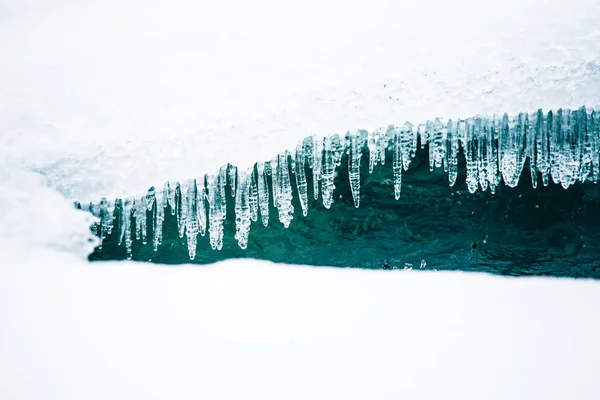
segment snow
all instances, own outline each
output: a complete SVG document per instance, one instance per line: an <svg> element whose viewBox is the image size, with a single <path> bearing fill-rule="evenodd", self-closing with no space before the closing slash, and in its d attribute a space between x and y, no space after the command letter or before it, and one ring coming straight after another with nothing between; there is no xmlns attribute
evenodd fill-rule
<svg viewBox="0 0 600 400"><path fill-rule="evenodd" d="M600 31L595 28L600 5L596 0L575 0L565 11L563 3L539 0L477 1L473 0L401 2L384 0L364 2L310 0L288 5L266 0L249 3L234 1L67 1L54 0L55 7L45 6L34 12L33 0L20 5L11 1L6 6L8 16L0 20L0 122L2 156L15 165L24 165L45 175L50 185L71 199L85 201L143 193L149 186L215 172L228 161L244 169L259 160L268 160L281 151L294 148L298 139L311 134L345 133L348 129L372 129L390 124L402 125L405 121L420 122L436 116L448 118L469 117L479 113L534 111L538 108L597 106L600 83L599 51Z"/></svg>
<svg viewBox="0 0 600 400"><path fill-rule="evenodd" d="M375 271L284 266L252 261L231 261L208 267L162 267L131 263L87 264L65 253L35 251L0 267L0 399L198 399L260 398L265 399L382 399L386 398L527 399L596 399L600 388L597 378L600 325L596 316L600 293L598 282L549 279L518 279L459 273Z"/></svg>

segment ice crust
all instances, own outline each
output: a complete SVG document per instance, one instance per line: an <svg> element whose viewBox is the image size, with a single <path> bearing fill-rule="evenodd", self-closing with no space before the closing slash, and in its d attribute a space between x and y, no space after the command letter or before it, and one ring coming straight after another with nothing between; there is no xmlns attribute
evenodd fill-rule
<svg viewBox="0 0 600 400"><path fill-rule="evenodd" d="M566 13L563 4L539 0L423 2L374 1L367 3L311 1L284 5L268 1L254 2L252 6L237 2L132 1L64 1L50 11L31 13L7 13L0 26L0 124L2 157L12 164L42 173L50 185L72 200L87 201L136 195L159 182L184 179L218 169L227 162L245 169L258 160L267 160L284 149L293 150L299 138L316 133L320 136L362 129L370 131L385 124L400 126L406 121L423 121L436 115L451 118L528 111L598 105L600 33L595 28L600 11L600 5L595 0L575 0Z"/></svg>

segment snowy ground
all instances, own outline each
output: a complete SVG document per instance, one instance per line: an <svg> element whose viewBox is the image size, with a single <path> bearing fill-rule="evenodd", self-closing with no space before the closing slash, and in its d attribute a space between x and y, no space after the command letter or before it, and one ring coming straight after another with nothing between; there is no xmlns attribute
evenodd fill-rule
<svg viewBox="0 0 600 400"><path fill-rule="evenodd" d="M600 286L597 282L548 279L515 279L457 273L349 270L274 265L262 262L232 261L208 267L167 268L134 263L87 264L66 254L36 251L2 266L0 276L0 399L385 399L409 398L418 399L597 399L600 389L597 373L600 356L598 312Z"/></svg>
<svg viewBox="0 0 600 400"><path fill-rule="evenodd" d="M89 217L72 209L71 201L136 192L163 181L199 175L230 160L242 165L271 156L306 134L340 132L432 117L598 104L600 31L596 28L600 7L596 0L578 0L569 4L537 0L490 2L475 1L378 2L302 2L290 7L269 2L201 4L190 10L189 3L126 1L16 1L0 2L0 327L0 399L168 399L203 398L310 399L443 398L472 399L595 399L599 397L600 327L596 313L600 304L600 283L589 281L504 278L469 274L350 270L284 266L236 260L206 268L167 268L133 263L87 264Z"/></svg>

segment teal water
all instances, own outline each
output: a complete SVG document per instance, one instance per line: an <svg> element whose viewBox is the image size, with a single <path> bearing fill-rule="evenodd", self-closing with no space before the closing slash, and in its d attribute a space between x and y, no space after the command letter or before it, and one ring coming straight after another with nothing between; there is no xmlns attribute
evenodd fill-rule
<svg viewBox="0 0 600 400"><path fill-rule="evenodd" d="M551 182L543 187L540 177L537 188L533 190L527 163L516 188L500 185L493 195L490 191L469 193L465 183L465 158L459 154L458 182L452 188L448 184L448 178L442 169L429 170L428 149L418 150L410 168L403 175L402 195L395 201L393 190L392 158L389 153L384 167L376 167L372 174L368 174L368 157L362 157L360 207L355 209L349 182L346 154L342 159L335 181L334 202L329 211L322 206L321 199L313 200L311 168L306 168L310 211L306 217L302 215L297 191L293 189L294 220L287 230L275 217L277 211L270 201L271 220L267 228L259 220L252 223L247 250L240 249L235 238L235 214L230 185L226 185L227 215L224 225L225 234L222 250L212 250L207 235L197 237L197 255L192 262L188 256L187 239L179 237L176 217L171 215L170 206L165 211L162 245L154 252L152 244L152 218L156 205L147 214L147 243L135 239L135 219L132 215L132 259L163 264L208 264L231 258L251 258L291 264L382 269L466 270L516 276L539 275L566 277L600 278L600 187L590 182L575 184L566 189ZM126 259L126 249L117 244L119 212L117 208L114 229L88 258L93 261Z"/></svg>

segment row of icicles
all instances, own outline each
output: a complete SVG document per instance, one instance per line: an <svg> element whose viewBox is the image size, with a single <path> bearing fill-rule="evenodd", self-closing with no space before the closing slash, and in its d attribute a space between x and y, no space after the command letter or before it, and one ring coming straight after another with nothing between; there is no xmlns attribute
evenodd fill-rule
<svg viewBox="0 0 600 400"><path fill-rule="evenodd" d="M101 219L96 228L101 240L110 234L115 224L119 227L118 242L125 245L127 257L131 258L132 233L145 244L147 240L147 210L151 216L153 231L152 239L155 252L162 242L162 227L165 209L169 206L178 223L179 237L186 235L190 259L195 259L197 234L204 236L208 230L211 248L221 250L223 243L223 226L226 215L226 184L230 185L235 204L235 238L242 249L246 249L251 223L260 219L265 227L269 222L269 207L271 200L277 212L276 218L287 228L294 217L293 197L294 187L304 216L308 213L308 191L306 169L312 171L314 200L318 199L320 192L324 207L329 209L333 203L334 181L344 153L348 156L348 173L355 208L360 206L360 166L363 153L369 157L369 174L376 166L385 164L386 152L392 152L393 188L395 198L400 199L402 173L408 169L419 144L422 150L428 143L430 171L441 167L447 173L450 187L456 183L458 171L458 155L461 150L466 159L466 184L470 192L489 189L493 194L501 181L514 188L519 181L525 162L529 160L532 186L537 187L539 174L545 186L551 181L566 188L575 183L587 180L597 182L600 174L600 125L596 111L582 107L574 111L561 109L544 114L541 110L531 114L521 113L512 118L505 114L500 118L479 116L465 119L443 121L439 118L416 126L407 122L402 127L390 126L372 131L359 130L341 137L336 134L320 138L316 136L307 137L292 151L286 150L267 162L259 162L245 171L230 165L222 166L217 174L180 182L166 182L161 194L153 187L144 195L125 200L117 199L113 206L105 199L89 208Z"/></svg>

